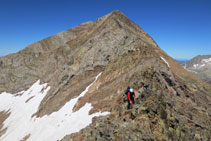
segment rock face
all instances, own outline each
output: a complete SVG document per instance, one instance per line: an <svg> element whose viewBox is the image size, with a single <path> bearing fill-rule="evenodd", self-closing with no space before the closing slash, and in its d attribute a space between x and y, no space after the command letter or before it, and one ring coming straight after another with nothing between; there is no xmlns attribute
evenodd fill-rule
<svg viewBox="0 0 211 141"><path fill-rule="evenodd" d="M150 36L137 25L131 21L123 14L119 11L116 11L96 20L96 22L88 22L43 40L30 45L26 48L17 53L0 58L0 93L4 91L14 93L28 88L39 78L42 83L47 82L51 87L48 93L41 103L38 110L35 115L42 118L45 115L49 115L60 109L69 101L73 98L78 96L95 78L98 73L102 72L101 77L93 85L85 95L79 99L73 110L77 111L87 103L91 103L93 107L89 114L107 111L112 113L104 117L98 117L94 119L92 124L82 130L78 133L68 135L62 140L180 140L211 140L211 90L210 86L204 83L183 68L163 51L158 46ZM130 111L126 109L127 102L123 100L125 96L124 92L128 85L134 88L137 96L136 103ZM151 85L146 91L143 86L147 83ZM9 115L4 114L5 117Z"/></svg>
<svg viewBox="0 0 211 141"><path fill-rule="evenodd" d="M197 56L192 59L191 60L184 63L182 63L182 66L187 70L193 73L200 78L200 79L205 81L206 82L211 83L211 55L200 55L198 56Z"/></svg>

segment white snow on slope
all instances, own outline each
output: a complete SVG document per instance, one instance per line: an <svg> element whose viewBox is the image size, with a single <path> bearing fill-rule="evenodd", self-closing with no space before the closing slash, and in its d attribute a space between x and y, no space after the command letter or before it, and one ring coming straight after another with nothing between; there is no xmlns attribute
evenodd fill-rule
<svg viewBox="0 0 211 141"><path fill-rule="evenodd" d="M101 73L96 77L94 82L87 87L78 97L72 99L63 106L59 111L55 112L48 116L46 114L43 118L32 117L33 114L38 110L38 106L49 90L51 88L44 84L40 85L40 81L38 81L34 84L27 91L23 91L16 94L23 94L20 96L16 96L8 93L4 93L0 94L0 111L5 111L10 110L11 113L9 117L5 120L3 128L8 128L5 134L1 136L0 141L18 141L22 139L26 136L30 134L28 141L55 141L63 138L65 135L77 132L84 128L92 123L92 118L96 116L101 116L109 114L109 112L97 113L90 115L88 113L92 108L91 104L87 104L80 109L79 111L75 112L72 111L74 106L77 102L79 98L84 96L88 90L94 83L100 75ZM25 102L30 99L27 103Z"/></svg>
<svg viewBox="0 0 211 141"><path fill-rule="evenodd" d="M207 59L202 59L200 64L194 64L193 67L195 69L200 69L204 67L209 66L211 65L211 58Z"/></svg>
<svg viewBox="0 0 211 141"><path fill-rule="evenodd" d="M205 66L205 64L195 64L193 65L194 69L199 69Z"/></svg>
<svg viewBox="0 0 211 141"><path fill-rule="evenodd" d="M187 69L186 69L188 71L196 74L199 73L193 70Z"/></svg>
<svg viewBox="0 0 211 141"><path fill-rule="evenodd" d="M168 63L164 58L160 56L163 61L169 66L167 67L170 67Z"/></svg>
<svg viewBox="0 0 211 141"><path fill-rule="evenodd" d="M202 62L211 64L211 58L207 59L202 59L201 63Z"/></svg>

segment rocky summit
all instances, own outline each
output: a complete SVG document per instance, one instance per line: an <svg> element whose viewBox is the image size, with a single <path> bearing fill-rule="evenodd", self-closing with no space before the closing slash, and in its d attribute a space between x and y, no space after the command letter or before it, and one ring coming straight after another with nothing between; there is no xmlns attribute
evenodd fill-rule
<svg viewBox="0 0 211 141"><path fill-rule="evenodd" d="M194 75L187 71L176 61L167 55L146 32L120 12L117 10L109 14L98 19L94 22L87 22L30 45L17 53L5 56L0 59L0 102L3 103L0 108L0 140L61 140L66 141L97 140L101 141L106 140L138 140L205 140L203 141L211 140L211 86L200 80ZM127 109L127 103L125 91L128 86L132 87L136 94L135 104L133 104L131 109ZM148 88L143 87L147 84L149 84ZM21 120L23 123L18 124Z"/></svg>

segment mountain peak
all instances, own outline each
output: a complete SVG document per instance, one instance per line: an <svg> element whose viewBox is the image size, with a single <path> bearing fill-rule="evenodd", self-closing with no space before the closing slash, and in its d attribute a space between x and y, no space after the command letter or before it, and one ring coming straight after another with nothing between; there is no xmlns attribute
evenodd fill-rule
<svg viewBox="0 0 211 141"><path fill-rule="evenodd" d="M111 14L116 15L126 16L119 10L115 10L111 12Z"/></svg>
<svg viewBox="0 0 211 141"><path fill-rule="evenodd" d="M190 71L191 72L197 76L202 80L204 80L206 82L211 83L211 73L210 75L211 69L211 55L199 55L186 62L182 63L182 64L186 70Z"/></svg>
<svg viewBox="0 0 211 141"><path fill-rule="evenodd" d="M127 17L119 10L115 10L110 13L97 19L96 22L97 23L104 21L109 17L116 16L123 17L121 16Z"/></svg>
<svg viewBox="0 0 211 141"><path fill-rule="evenodd" d="M5 118L0 123L0 140L21 140L25 138L33 139L37 137L38 128L42 131L48 131L51 133L38 137L42 138L46 136L53 138L50 140L59 140L64 137L67 133L62 131L67 131L71 134L83 128L79 133L69 137L70 139L91 140L129 140L166 140L209 140L211 135L211 113L209 104L211 100L210 92L210 88L199 80L194 76L186 71L174 60L158 47L151 37L136 24L130 20L118 9L100 18L95 22L89 22L52 36L30 45L28 47L17 53L0 58L0 116ZM136 94L136 103L132 109L127 109L127 97L124 93L128 86L132 87ZM25 131L19 131L18 126L23 124L12 124L22 120L18 119L21 118L24 122L30 124L30 128L20 128ZM27 114L27 122L21 116L25 116L21 110L18 116L16 114L21 107ZM92 118L100 115L108 115L105 117L96 117L88 128L83 127L92 122ZM17 101L18 106L14 106L13 101ZM56 131L63 133L58 137ZM54 125L52 131L49 122ZM8 123L3 126L4 121ZM7 122L8 116L10 120ZM88 118L90 122L86 122ZM149 84L146 89L146 84Z"/></svg>

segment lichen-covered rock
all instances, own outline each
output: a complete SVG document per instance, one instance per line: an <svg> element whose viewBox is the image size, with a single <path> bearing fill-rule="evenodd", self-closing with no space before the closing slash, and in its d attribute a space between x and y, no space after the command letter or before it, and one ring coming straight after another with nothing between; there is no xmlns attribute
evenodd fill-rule
<svg viewBox="0 0 211 141"><path fill-rule="evenodd" d="M63 139L64 141L75 140L80 140L79 136L83 135L83 140L152 140L211 140L211 119L208 115L208 110L204 107L211 107L207 104L211 102L208 100L199 101L199 97L204 97L205 95L209 97L210 93L206 93L199 91L192 93L192 91L188 89L184 91L180 89L180 85L184 85L185 82L178 83L177 77L172 80L173 76L168 76L169 81L175 82L174 86L166 82L166 76L163 76L159 71L151 69L141 70L142 79L148 72L149 74L145 81L149 82L156 86L155 90L151 89L153 88L151 85L149 89L144 89L140 95L136 99L136 103L131 110L127 110L127 103L122 103L118 105L118 107L114 108L112 113L106 117L101 117L94 119L92 124L88 127L82 130L78 133L72 134L67 136ZM133 85L133 87L140 87L138 82ZM178 90L180 94L177 95Z"/></svg>

